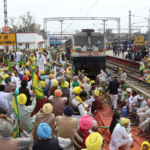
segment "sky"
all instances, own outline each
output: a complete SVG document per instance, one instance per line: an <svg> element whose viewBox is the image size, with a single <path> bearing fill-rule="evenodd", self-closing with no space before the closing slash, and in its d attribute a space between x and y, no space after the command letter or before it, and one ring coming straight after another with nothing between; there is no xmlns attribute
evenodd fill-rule
<svg viewBox="0 0 150 150"><path fill-rule="evenodd" d="M44 25L44 18L61 17L116 17L121 19L121 28L128 28L129 24L129 19L128 14L129 16L129 10L131 10L131 14L135 14L137 16L142 16L140 17L133 17L132 15L131 22L133 26L148 26L148 21L143 17L148 18L148 12L150 8L150 0L7 0L7 4L8 18L13 17L18 17L25 14L28 11L32 12L31 13L35 18L36 23L41 24L43 29ZM92 20L84 21L77 20L77 21L68 20L63 22L63 30L65 30L68 26L70 27L66 30L66 34L73 31L77 29L79 30L88 28L98 30L98 28L102 29L103 25L100 24L104 23L100 20L95 20L97 21ZM52 21L47 23L47 30L51 33L60 33L61 27L60 22L56 21ZM3 0L0 0L0 27L1 29L4 25ZM106 29L109 28L117 28L117 22L115 21L107 21L106 24ZM142 27L140 32L145 32L147 31L147 27ZM128 32L128 30L121 30L121 33ZM114 34L118 30L113 30ZM143 22L141 23L135 24L133 23L138 23L136 22ZM135 32L137 31L139 30L135 30Z"/></svg>

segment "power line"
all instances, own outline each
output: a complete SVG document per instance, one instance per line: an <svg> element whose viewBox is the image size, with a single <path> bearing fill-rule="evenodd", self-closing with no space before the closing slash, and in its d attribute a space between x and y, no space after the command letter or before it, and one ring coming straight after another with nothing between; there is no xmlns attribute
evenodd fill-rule
<svg viewBox="0 0 150 150"><path fill-rule="evenodd" d="M81 7L81 8L77 15L78 16L82 9L87 0L85 0L82 6Z"/></svg>
<svg viewBox="0 0 150 150"><path fill-rule="evenodd" d="M137 12L133 13L134 14L138 13L146 9L150 8L150 6L147 7Z"/></svg>
<svg viewBox="0 0 150 150"><path fill-rule="evenodd" d="M133 1L129 3L123 7L112 14L111 15L111 16L117 12L123 9L135 1L137 0L133 0Z"/></svg>
<svg viewBox="0 0 150 150"><path fill-rule="evenodd" d="M94 4L92 6L84 16L85 17L92 9L98 1L99 0L96 0ZM80 24L82 20L81 20L75 28Z"/></svg>
<svg viewBox="0 0 150 150"><path fill-rule="evenodd" d="M98 1L99 0L96 0L96 1L89 10L84 17L88 14Z"/></svg>
<svg viewBox="0 0 150 150"><path fill-rule="evenodd" d="M150 6L147 7L134 13L133 14L139 13L140 12L146 9L150 8ZM128 18L128 16L126 16L120 19L121 20ZM110 25L115 23L110 23L112 24L107 24Z"/></svg>

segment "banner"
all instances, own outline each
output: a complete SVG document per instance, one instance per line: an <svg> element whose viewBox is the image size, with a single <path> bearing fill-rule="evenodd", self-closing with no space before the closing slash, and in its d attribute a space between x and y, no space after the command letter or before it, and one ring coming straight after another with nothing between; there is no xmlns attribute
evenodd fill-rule
<svg viewBox="0 0 150 150"><path fill-rule="evenodd" d="M44 95L43 90L37 76L33 71L32 69L32 88L35 90L33 90L35 93L37 98L42 99L44 98Z"/></svg>
<svg viewBox="0 0 150 150"><path fill-rule="evenodd" d="M14 117L13 120L14 124L13 135L14 138L18 138L19 136L19 123L18 125L19 117L18 104L17 98L17 94L16 93L12 94L14 95L13 106L13 113Z"/></svg>
<svg viewBox="0 0 150 150"><path fill-rule="evenodd" d="M140 46L144 45L144 36L139 36L135 37L135 45Z"/></svg>
<svg viewBox="0 0 150 150"><path fill-rule="evenodd" d="M16 45L16 34L14 33L0 33L0 45Z"/></svg>

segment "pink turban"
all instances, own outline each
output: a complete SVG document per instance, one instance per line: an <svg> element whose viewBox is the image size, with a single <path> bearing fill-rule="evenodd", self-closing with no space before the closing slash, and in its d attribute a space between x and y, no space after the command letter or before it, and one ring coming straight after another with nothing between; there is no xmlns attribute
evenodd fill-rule
<svg viewBox="0 0 150 150"><path fill-rule="evenodd" d="M79 121L79 125L81 129L87 130L87 131L92 128L93 124L93 120L90 116L86 115L82 117L81 117Z"/></svg>
<svg viewBox="0 0 150 150"><path fill-rule="evenodd" d="M148 99L147 104L150 105L150 99Z"/></svg>
<svg viewBox="0 0 150 150"><path fill-rule="evenodd" d="M73 81L78 81L78 76L74 76L73 79Z"/></svg>

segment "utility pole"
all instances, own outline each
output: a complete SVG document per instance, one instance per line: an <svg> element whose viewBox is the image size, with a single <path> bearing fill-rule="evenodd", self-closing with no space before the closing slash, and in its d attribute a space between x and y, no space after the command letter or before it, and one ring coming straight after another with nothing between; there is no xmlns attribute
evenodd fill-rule
<svg viewBox="0 0 150 150"><path fill-rule="evenodd" d="M103 26L104 38L104 46L106 45L106 41L105 38L106 40L105 29L105 22L108 20L102 20L103 22Z"/></svg>
<svg viewBox="0 0 150 150"><path fill-rule="evenodd" d="M60 23L61 21L61 43L62 41L62 32L63 34L62 27L62 22L65 20L59 20Z"/></svg>
<svg viewBox="0 0 150 150"><path fill-rule="evenodd" d="M4 21L5 27L8 27L8 23L7 12L7 0L4 0Z"/></svg>
<svg viewBox="0 0 150 150"><path fill-rule="evenodd" d="M149 8L148 19L148 46L150 46L150 10Z"/></svg>
<svg viewBox="0 0 150 150"><path fill-rule="evenodd" d="M129 46L131 46L131 11L129 11Z"/></svg>

